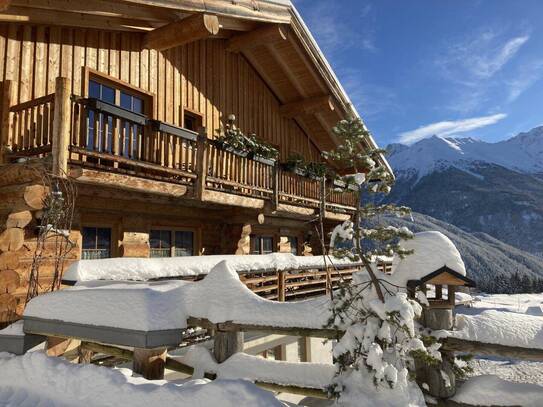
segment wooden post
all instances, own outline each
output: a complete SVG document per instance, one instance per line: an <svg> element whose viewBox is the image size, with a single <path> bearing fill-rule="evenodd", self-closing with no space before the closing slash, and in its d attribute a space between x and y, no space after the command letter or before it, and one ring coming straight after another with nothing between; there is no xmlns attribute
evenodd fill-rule
<svg viewBox="0 0 543 407"><path fill-rule="evenodd" d="M70 137L71 107L71 83L68 78L58 77L55 83L55 98L53 126L52 145L53 167L53 175L61 177L65 177L68 171L68 161Z"/></svg>
<svg viewBox="0 0 543 407"><path fill-rule="evenodd" d="M10 80L3 81L1 97L1 124L0 133L0 164L3 164L5 161L5 148L11 144L10 137L10 117L11 97L11 93L12 81Z"/></svg>
<svg viewBox="0 0 543 407"><path fill-rule="evenodd" d="M283 302L284 302L286 298L285 275L286 272L283 270L278 272L278 289L277 287L278 293L278 301Z"/></svg>
<svg viewBox="0 0 543 407"><path fill-rule="evenodd" d="M234 354L243 351L244 339L244 333L239 331L222 331L216 330L214 337L214 344L213 348L214 356L217 362L220 363L224 362L227 359Z"/></svg>
<svg viewBox="0 0 543 407"><path fill-rule="evenodd" d="M312 346L311 343L311 337L302 336L304 337L300 337L299 341L300 357L300 362L312 362L311 353Z"/></svg>
<svg viewBox="0 0 543 407"><path fill-rule="evenodd" d="M438 366L432 366L416 362L416 367L417 381L419 384L426 383L428 386L428 392L431 396L439 398L446 398L451 397L455 394L456 388L456 379L452 365L454 358L454 354L445 351L441 351L442 359ZM433 330L452 330L454 323L454 313L452 307L448 308L434 308L430 307L424 307L422 321L423 325Z"/></svg>
<svg viewBox="0 0 543 407"><path fill-rule="evenodd" d="M276 160L273 167L272 172L273 170L272 177L272 186L273 190L272 201L272 206L273 210L277 210L279 203L279 165L278 160Z"/></svg>
<svg viewBox="0 0 543 407"><path fill-rule="evenodd" d="M165 348L146 349L140 348L134 348L133 359L133 372L141 375L148 380L163 380L167 353L167 349Z"/></svg>
<svg viewBox="0 0 543 407"><path fill-rule="evenodd" d="M197 177L195 188L196 197L201 201L206 188L207 166L207 156L206 152L207 142L207 135L205 127L200 127L199 132L197 143L197 160L196 164L197 168Z"/></svg>

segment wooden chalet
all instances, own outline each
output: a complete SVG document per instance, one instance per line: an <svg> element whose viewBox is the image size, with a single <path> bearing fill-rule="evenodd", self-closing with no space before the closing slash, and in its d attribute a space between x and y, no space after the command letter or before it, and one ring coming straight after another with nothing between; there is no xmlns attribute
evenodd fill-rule
<svg viewBox="0 0 543 407"><path fill-rule="evenodd" d="M77 189L70 238L76 245L69 255L70 260L126 256L132 257L263 253L287 251L300 255L320 251L314 220L321 214L327 229L350 216L358 200L353 192L337 193L332 181L305 177L285 170L281 165L293 152L312 162L322 161L321 152L333 148L337 141L330 130L341 118L358 115L296 10L288 1L235 0L0 0L0 147L0 316L15 308L20 313L27 292L28 274L38 250L38 228L45 198L52 188L43 182L44 174L71 180ZM235 116L238 127L247 134L252 133L280 150L276 161L241 155L220 147L214 141L230 114ZM54 255L40 269L38 286L46 286L53 276ZM39 250L45 261L52 244L45 243ZM389 166L381 156L380 165Z"/></svg>

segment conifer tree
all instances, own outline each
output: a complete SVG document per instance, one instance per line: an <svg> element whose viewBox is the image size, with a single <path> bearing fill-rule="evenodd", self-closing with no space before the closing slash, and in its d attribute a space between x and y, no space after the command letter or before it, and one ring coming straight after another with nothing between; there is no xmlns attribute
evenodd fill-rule
<svg viewBox="0 0 543 407"><path fill-rule="evenodd" d="M340 177L346 184L354 187L358 195L358 203L353 222L349 221L337 226L331 234L330 253L337 257L348 257L362 263L369 277L369 281L359 277L364 273L354 273L352 282L341 285L332 298L331 316L327 327L346 332L334 347L333 354L336 367L336 377L329 390L331 394L346 404L357 404L356 400L344 400L359 389L366 394L388 390L394 392L400 406L411 397L409 375L414 372L414 359L422 359L426 363L438 363L441 358L438 349L440 345L434 341L425 344L417 328L416 318L421 315L422 307L418 302L408 296L404 287L390 287L384 275L380 275L375 265L377 258L410 255L410 251L403 249L399 243L400 239L409 239L414 236L408 229L381 225L364 228L365 222L385 214L404 216L411 214L409 208L385 204L381 205L363 201L368 194L385 194L390 192L395 177L382 165L378 164L378 157L385 152L371 147L370 135L360 119L341 120L332 130L340 143L335 150L325 153L325 158L348 175ZM426 302L425 296L420 295L421 302Z"/></svg>

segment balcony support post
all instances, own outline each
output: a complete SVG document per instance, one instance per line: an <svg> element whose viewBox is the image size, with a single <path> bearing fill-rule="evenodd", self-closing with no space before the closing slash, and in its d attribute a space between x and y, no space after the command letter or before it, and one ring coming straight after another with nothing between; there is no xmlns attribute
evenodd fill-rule
<svg viewBox="0 0 543 407"><path fill-rule="evenodd" d="M5 80L2 85L1 102L1 124L0 135L0 164L3 164L5 161L6 147L11 144L9 137L10 133L10 118L11 96L12 80Z"/></svg>
<svg viewBox="0 0 543 407"><path fill-rule="evenodd" d="M197 169L197 176L195 187L195 195L198 200L202 200L206 188L207 166L207 156L206 152L207 144L207 133L205 127L200 127L197 143L197 159L196 163Z"/></svg>
<svg viewBox="0 0 543 407"><path fill-rule="evenodd" d="M57 77L55 84L55 98L52 141L53 175L60 177L66 177L68 170L68 162L70 138L71 106L71 82L68 78L62 77Z"/></svg>

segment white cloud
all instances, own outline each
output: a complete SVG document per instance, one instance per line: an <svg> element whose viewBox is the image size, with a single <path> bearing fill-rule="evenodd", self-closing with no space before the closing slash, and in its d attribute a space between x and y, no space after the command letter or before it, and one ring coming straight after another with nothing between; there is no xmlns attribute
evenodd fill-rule
<svg viewBox="0 0 543 407"><path fill-rule="evenodd" d="M524 44L530 39L530 35L523 35L506 38L496 31L487 29L448 48L446 52L437 59L436 63L449 78L466 85L476 86L480 85L480 80L490 79L500 71L519 51Z"/></svg>
<svg viewBox="0 0 543 407"><path fill-rule="evenodd" d="M444 121L430 124L410 131L404 132L399 135L398 140L401 143L410 144L420 140L434 135L441 136L449 136L462 133L494 124L503 119L508 115L501 113L492 115L472 118L454 121Z"/></svg>
<svg viewBox="0 0 543 407"><path fill-rule="evenodd" d="M507 102L514 102L518 97L543 77L543 59L539 59L522 65L512 80L505 81L508 87L508 93Z"/></svg>

